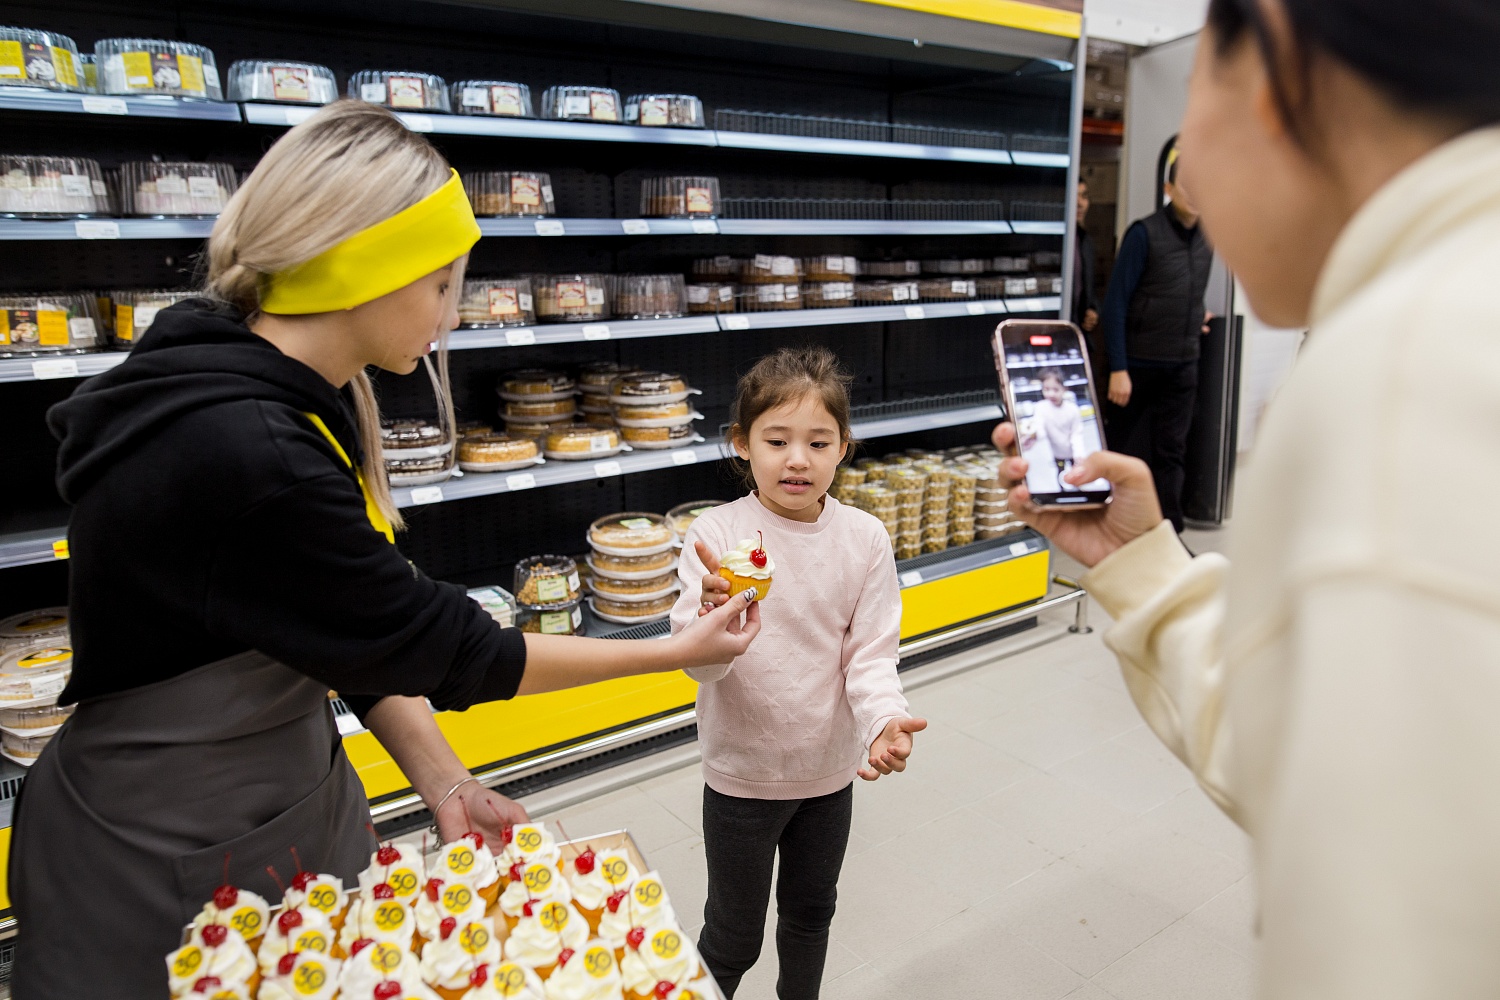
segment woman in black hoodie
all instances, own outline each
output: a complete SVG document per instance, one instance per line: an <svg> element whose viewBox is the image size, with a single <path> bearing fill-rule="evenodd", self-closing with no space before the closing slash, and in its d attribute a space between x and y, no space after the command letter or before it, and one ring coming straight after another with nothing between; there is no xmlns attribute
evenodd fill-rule
<svg viewBox="0 0 1500 1000"><path fill-rule="evenodd" d="M409 374L457 321L456 304L468 251L480 234L456 176L431 145L377 106L339 101L279 139L230 203L210 237L208 295L164 310L125 364L86 383L48 416L60 445L59 487L74 508L69 529L74 675L61 700L79 707L32 769L16 814L8 877L22 936L13 983L25 1000L166 996L165 956L222 881L278 899L267 865L288 868L294 845L307 868L354 882L374 847L365 795L341 747L326 695L335 688L389 750L451 840L467 830L465 813L487 833L525 813L475 782L443 739L422 698L445 710L633 674L725 662L742 652L760 628L756 608L737 602L670 641L628 642L530 634L498 627L458 586L431 580L391 544L401 521L381 465L378 415L366 368Z"/></svg>

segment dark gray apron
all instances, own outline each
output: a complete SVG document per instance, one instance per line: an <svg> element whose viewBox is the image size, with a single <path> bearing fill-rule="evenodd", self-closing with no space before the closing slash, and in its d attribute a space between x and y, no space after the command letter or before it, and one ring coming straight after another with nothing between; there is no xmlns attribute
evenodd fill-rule
<svg viewBox="0 0 1500 1000"><path fill-rule="evenodd" d="M12 989L17 1000L81 1000L85 998L166 998L166 954L180 945L181 932L223 882L226 851L231 883L262 894L274 908L282 892L265 868L273 865L284 882L294 875L293 846L308 870L332 874L353 885L375 846L365 793L342 748L325 686L259 653L249 651L158 683L82 703L32 767L17 805L9 865L10 893L20 928Z"/></svg>

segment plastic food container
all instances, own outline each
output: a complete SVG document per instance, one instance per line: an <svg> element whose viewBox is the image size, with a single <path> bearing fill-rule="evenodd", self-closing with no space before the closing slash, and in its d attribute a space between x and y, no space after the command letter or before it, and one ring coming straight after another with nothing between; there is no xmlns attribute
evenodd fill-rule
<svg viewBox="0 0 1500 1000"><path fill-rule="evenodd" d="M1060 251L1051 250L1047 251L1036 251L1031 256L1031 264L1034 269L1038 270L1059 271L1062 263L1062 255Z"/></svg>
<svg viewBox="0 0 1500 1000"><path fill-rule="evenodd" d="M629 406L681 402L693 392L679 374L667 372L638 372L616 378L610 385L610 402L616 406Z"/></svg>
<svg viewBox="0 0 1500 1000"><path fill-rule="evenodd" d="M669 549L655 554L623 556L609 555L595 551L588 554L587 563L594 577L625 581L637 581L654 579L673 573L677 567L677 555Z"/></svg>
<svg viewBox="0 0 1500 1000"><path fill-rule="evenodd" d="M222 100L223 96L214 54L206 47L179 41L139 38L110 38L97 40L94 49L100 92L107 94L136 95L156 94L199 99Z"/></svg>
<svg viewBox="0 0 1500 1000"><path fill-rule="evenodd" d="M27 735L44 735L53 732L74 713L76 705L60 706L53 704L36 706L25 708L0 708L0 730L35 731Z"/></svg>
<svg viewBox="0 0 1500 1000"><path fill-rule="evenodd" d="M71 672L73 653L70 644L40 641L12 649L0 656L0 704L14 708L37 704L50 700L54 702L63 689Z"/></svg>
<svg viewBox="0 0 1500 1000"><path fill-rule="evenodd" d="M575 425L547 431L543 445L545 456L550 459L565 460L585 460L609 457L620 453L624 449L619 430L595 426Z"/></svg>
<svg viewBox="0 0 1500 1000"><path fill-rule="evenodd" d="M961 300L977 298L977 282L973 279L951 278L928 278L918 282L922 299L930 301Z"/></svg>
<svg viewBox="0 0 1500 1000"><path fill-rule="evenodd" d="M1046 295L1060 295L1062 291L1062 275L1050 274L1036 276L1039 294Z"/></svg>
<svg viewBox="0 0 1500 1000"><path fill-rule="evenodd" d="M702 102L696 96L673 94L640 94L627 97L625 103L625 120L627 124L654 127L705 128L705 117Z"/></svg>
<svg viewBox="0 0 1500 1000"><path fill-rule="evenodd" d="M117 291L109 293L109 299L113 302L114 315L110 333L114 346L129 347L149 330L160 310L197 294L190 290L175 289L171 290Z"/></svg>
<svg viewBox="0 0 1500 1000"><path fill-rule="evenodd" d="M709 277L721 277L730 278L739 276L745 263L743 259L725 255L697 259L692 262L691 273L696 276Z"/></svg>
<svg viewBox="0 0 1500 1000"><path fill-rule="evenodd" d="M472 472L485 472L506 471L528 467L537 463L540 457L538 445L534 439L506 434L487 433L465 436L458 444L458 464L462 470Z"/></svg>
<svg viewBox="0 0 1500 1000"><path fill-rule="evenodd" d="M685 314L687 303L683 276L679 274L625 275L616 279L613 311L616 316L625 319L654 319L679 317Z"/></svg>
<svg viewBox="0 0 1500 1000"><path fill-rule="evenodd" d="M564 275L541 276L533 279L535 311L538 320L544 322L588 322L608 318L608 283L603 274L572 274Z"/></svg>
<svg viewBox="0 0 1500 1000"><path fill-rule="evenodd" d="M690 423L680 425L667 427L636 428L624 427L620 432L623 440L635 449L656 450L668 450L686 446L703 441Z"/></svg>
<svg viewBox="0 0 1500 1000"><path fill-rule="evenodd" d="M456 114L528 118L534 117L530 90L527 85L515 82L486 80L469 80L453 83L451 90L451 108Z"/></svg>
<svg viewBox="0 0 1500 1000"><path fill-rule="evenodd" d="M543 217L555 214L555 206L550 175L546 173L514 171L493 171L463 174L462 182L476 215L502 217Z"/></svg>
<svg viewBox="0 0 1500 1000"><path fill-rule="evenodd" d="M0 159L0 215L20 217L83 217L109 214L111 209L109 191L98 163L92 159L68 157L2 155Z"/></svg>
<svg viewBox="0 0 1500 1000"><path fill-rule="evenodd" d="M849 281L860 272L859 262L855 257L843 255L822 255L816 257L804 258L802 262L804 275L808 281Z"/></svg>
<svg viewBox="0 0 1500 1000"><path fill-rule="evenodd" d="M855 304L855 283L851 281L823 281L806 283L801 291L804 308L826 308L851 306Z"/></svg>
<svg viewBox="0 0 1500 1000"><path fill-rule="evenodd" d="M670 177L645 178L641 182L640 214L644 217L671 218L713 218L717 216L719 201L719 182L716 177L700 176L676 176Z"/></svg>
<svg viewBox="0 0 1500 1000"><path fill-rule="evenodd" d="M526 423L544 423L571 422L576 414L576 400L569 395L563 399L538 401L508 401L504 403L500 414L508 421L516 421Z"/></svg>
<svg viewBox="0 0 1500 1000"><path fill-rule="evenodd" d="M226 163L136 161L121 164L119 188L122 214L152 217L211 217L219 214L239 184L235 169Z"/></svg>
<svg viewBox="0 0 1500 1000"><path fill-rule="evenodd" d="M68 611L66 607L51 607L21 613L0 620L0 652L19 647L40 643L67 644L68 630Z"/></svg>
<svg viewBox="0 0 1500 1000"><path fill-rule="evenodd" d="M502 400L518 402L533 402L566 401L572 403L576 384L574 380L561 372L541 369L522 369L503 374L497 386L497 391Z"/></svg>
<svg viewBox="0 0 1500 1000"><path fill-rule="evenodd" d="M97 310L96 298L87 294L0 296L0 357L7 357L86 353L101 349L103 338L102 321Z"/></svg>
<svg viewBox="0 0 1500 1000"><path fill-rule="evenodd" d="M629 602L610 599L596 596L589 599L590 606L594 614L602 620L615 624L637 624L658 621L668 616L677 599L676 592L654 600L642 602Z"/></svg>
<svg viewBox="0 0 1500 1000"><path fill-rule="evenodd" d="M454 466L453 448L450 441L441 445L434 445L419 449L413 449L418 455L393 449L383 451L384 463L390 483L394 486L418 486L441 482L451 477Z"/></svg>
<svg viewBox="0 0 1500 1000"><path fill-rule="evenodd" d="M667 512L667 519L676 536L677 544L681 544L693 522L705 512L725 502L718 500L697 500L676 505Z"/></svg>
<svg viewBox="0 0 1500 1000"><path fill-rule="evenodd" d="M54 91L75 92L84 90L82 62L75 43L70 37L52 32L22 28L0 26L0 86L17 86L43 88Z"/></svg>
<svg viewBox="0 0 1500 1000"><path fill-rule="evenodd" d="M322 65L286 60L240 60L231 64L228 71L228 95L230 101L324 105L336 100L339 94L333 71Z"/></svg>
<svg viewBox="0 0 1500 1000"><path fill-rule="evenodd" d="M83 90L87 92L98 93L98 83L97 64L93 53L80 53L79 60L81 65L80 74L80 82Z"/></svg>
<svg viewBox="0 0 1500 1000"><path fill-rule="evenodd" d="M35 762L53 737L54 733L36 736L23 736L4 730L0 730L0 754L23 766L28 767Z"/></svg>
<svg viewBox="0 0 1500 1000"><path fill-rule="evenodd" d="M983 273L989 269L989 259L927 259L922 261L922 268L924 272L929 274L950 275L958 274L967 275L974 275Z"/></svg>
<svg viewBox="0 0 1500 1000"><path fill-rule="evenodd" d="M431 458L449 454L453 447L453 440L437 423L419 419L382 420L381 435L382 457L386 459L404 459Z"/></svg>
<svg viewBox="0 0 1500 1000"><path fill-rule="evenodd" d="M588 532L588 541L595 551L614 556L644 556L667 552L673 547L675 536L664 515L644 512L622 512L608 515L593 521Z"/></svg>
<svg viewBox="0 0 1500 1000"><path fill-rule="evenodd" d="M913 303L920 299L921 293L918 282L897 280L875 280L855 282L855 298L858 303L876 305Z"/></svg>
<svg viewBox="0 0 1500 1000"><path fill-rule="evenodd" d="M741 262L741 280L750 283L780 283L800 279L803 272L801 260L794 257L779 255L758 254Z"/></svg>
<svg viewBox="0 0 1500 1000"><path fill-rule="evenodd" d="M884 260L880 261L866 261L861 264L862 273L872 277L913 277L921 273L921 262L917 260Z"/></svg>
<svg viewBox="0 0 1500 1000"><path fill-rule="evenodd" d="M546 119L621 123L622 119L620 94L612 88L581 86L555 86L547 89L542 96L542 117Z"/></svg>
<svg viewBox="0 0 1500 1000"><path fill-rule="evenodd" d="M679 579L671 572L641 580L627 580L613 579L602 576L596 576L592 584L594 595L622 603L638 603L656 600L675 594L680 588Z"/></svg>
<svg viewBox="0 0 1500 1000"><path fill-rule="evenodd" d="M582 613L582 603L581 598L557 608L542 610L522 607L517 613L517 623L522 632L549 634L580 635L586 634Z"/></svg>
<svg viewBox="0 0 1500 1000"><path fill-rule="evenodd" d="M793 281L784 283L756 284L741 287L736 297L737 310L746 312L761 311L796 310L803 308L800 283Z"/></svg>
<svg viewBox="0 0 1500 1000"><path fill-rule="evenodd" d="M992 259L990 269L1001 274L1023 274L1031 270L1031 259L1026 256L999 256Z"/></svg>
<svg viewBox="0 0 1500 1000"><path fill-rule="evenodd" d="M673 403L615 406L613 414L615 419L622 428L652 428L680 426L702 418L701 414L696 413L685 400Z"/></svg>
<svg viewBox="0 0 1500 1000"><path fill-rule="evenodd" d="M467 327L502 327L531 325L536 322L531 280L525 277L508 279L473 279L465 281L459 311L461 325Z"/></svg>
<svg viewBox="0 0 1500 1000"><path fill-rule="evenodd" d="M578 568L574 559L563 555L542 554L527 557L517 562L514 572L514 593L521 608L555 608L576 603L581 596Z"/></svg>
<svg viewBox="0 0 1500 1000"><path fill-rule="evenodd" d="M587 362L580 367L577 382L579 390L585 397L592 396L604 397L604 406L608 405L607 399L609 388L615 379L624 375L636 373L637 368L609 361Z"/></svg>
<svg viewBox="0 0 1500 1000"><path fill-rule="evenodd" d="M477 420L458 421L455 429L460 440L471 436L493 433L493 426Z"/></svg>
<svg viewBox="0 0 1500 1000"><path fill-rule="evenodd" d="M353 74L349 79L347 88L348 96L400 111L416 111L447 112L451 110L447 85L441 77L413 71L393 71L365 70Z"/></svg>
<svg viewBox="0 0 1500 1000"><path fill-rule="evenodd" d="M728 282L714 282L712 283L697 283L686 285L685 290L687 313L692 314L708 314L732 312L735 308L736 285Z"/></svg>

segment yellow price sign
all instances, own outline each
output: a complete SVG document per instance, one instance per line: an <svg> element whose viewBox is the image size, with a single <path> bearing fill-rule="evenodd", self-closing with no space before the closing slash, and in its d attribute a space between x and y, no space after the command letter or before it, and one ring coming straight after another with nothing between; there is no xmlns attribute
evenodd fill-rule
<svg viewBox="0 0 1500 1000"><path fill-rule="evenodd" d="M460 875L466 874L473 869L476 859L473 849L465 845L461 845L450 849L447 855L447 864L450 871Z"/></svg>
<svg viewBox="0 0 1500 1000"><path fill-rule="evenodd" d="M561 932L569 924L569 908L563 904L554 902L546 905L539 914L539 920L543 928L548 931Z"/></svg>
<svg viewBox="0 0 1500 1000"><path fill-rule="evenodd" d="M660 905L664 898L664 890L660 883L652 879L642 879L636 883L633 892L636 899L642 906L653 907Z"/></svg>
<svg viewBox="0 0 1500 1000"><path fill-rule="evenodd" d="M443 894L443 903L446 910L453 915L467 911L473 903L474 897L472 890L467 886L460 884L446 888Z"/></svg>
<svg viewBox="0 0 1500 1000"><path fill-rule="evenodd" d="M533 853L540 849L543 843L543 835L541 831L533 827L521 827L515 833L515 843L520 850L526 853Z"/></svg>
<svg viewBox="0 0 1500 1000"><path fill-rule="evenodd" d="M467 925L461 933L460 938L460 945L464 951L472 955L477 955L489 945L492 936L489 930L482 924L475 922Z"/></svg>
<svg viewBox="0 0 1500 1000"><path fill-rule="evenodd" d="M499 967L492 977L495 989L503 996L509 997L520 995L526 984L525 971L519 966L509 963Z"/></svg>
<svg viewBox="0 0 1500 1000"><path fill-rule="evenodd" d="M337 894L331 886L323 885L317 885L311 889L307 896L307 903L313 908L326 914L331 914L337 904Z"/></svg>
<svg viewBox="0 0 1500 1000"><path fill-rule="evenodd" d="M173 975L178 978L186 978L192 976L201 966L203 962L203 954L197 946L190 946L179 950L173 960L172 969Z"/></svg>
<svg viewBox="0 0 1500 1000"><path fill-rule="evenodd" d="M584 956L584 968L590 976L600 979L607 977L612 970L614 963L614 957L611 951L602 947L596 946L589 949Z"/></svg>
<svg viewBox="0 0 1500 1000"><path fill-rule="evenodd" d="M236 930L247 940L254 938L261 933L263 919L259 912L252 907L242 907L234 912L230 919L230 925Z"/></svg>
<svg viewBox="0 0 1500 1000"><path fill-rule="evenodd" d="M674 959L680 953L682 946L681 936L675 931L669 929L656 932L652 939L652 949L657 956L665 960Z"/></svg>
<svg viewBox="0 0 1500 1000"><path fill-rule="evenodd" d="M529 892L537 897L549 893L554 874L550 866L543 864L535 864L525 870L523 876L524 883Z"/></svg>
<svg viewBox="0 0 1500 1000"><path fill-rule="evenodd" d="M418 888L418 877L411 869L401 868L388 874L387 883L398 897L409 896L415 894Z"/></svg>
<svg viewBox="0 0 1500 1000"><path fill-rule="evenodd" d="M374 916L374 924L383 931L395 931L400 929L406 921L406 908L404 904L393 900L382 901L377 907Z"/></svg>
<svg viewBox="0 0 1500 1000"><path fill-rule="evenodd" d="M297 967L293 975L293 988L301 995L312 995L322 990L328 981L328 972L321 963L314 961L306 961Z"/></svg>
<svg viewBox="0 0 1500 1000"><path fill-rule="evenodd" d="M605 881L612 885L619 885L627 879L629 870L629 862L622 857L610 855L606 857L601 867L601 874Z"/></svg>

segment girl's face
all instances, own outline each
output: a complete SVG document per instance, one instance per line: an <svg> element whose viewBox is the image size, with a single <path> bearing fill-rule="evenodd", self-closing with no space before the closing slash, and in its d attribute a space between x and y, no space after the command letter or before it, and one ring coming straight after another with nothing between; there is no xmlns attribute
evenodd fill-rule
<svg viewBox="0 0 1500 1000"><path fill-rule="evenodd" d="M1061 382L1054 378L1048 378L1042 382L1042 391L1044 398L1054 406L1061 406L1065 400L1065 389Z"/></svg>
<svg viewBox="0 0 1500 1000"><path fill-rule="evenodd" d="M410 374L439 338L459 325L458 302L467 255L447 266L380 298L354 308L350 313L354 328L363 340L368 363L396 374Z"/></svg>
<svg viewBox="0 0 1500 1000"><path fill-rule="evenodd" d="M734 446L738 455L749 462L761 501L773 512L793 520L815 521L821 512L821 500L832 484L836 471L848 448L840 433L838 423L815 393L810 392L799 398L767 411L754 421L747 435L735 438Z"/></svg>

